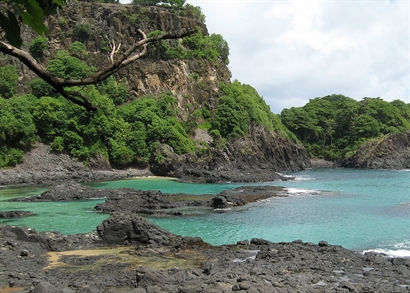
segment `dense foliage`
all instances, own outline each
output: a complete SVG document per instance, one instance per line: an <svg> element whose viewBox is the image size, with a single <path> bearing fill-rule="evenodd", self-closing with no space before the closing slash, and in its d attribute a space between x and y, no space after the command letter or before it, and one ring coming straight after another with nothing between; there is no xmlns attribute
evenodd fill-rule
<svg viewBox="0 0 410 293"><path fill-rule="evenodd" d="M163 58L166 59L192 59L196 58L209 60L213 62L220 60L225 64L229 64L229 46L220 34L205 35L200 28L196 33L191 36L183 38L182 42L176 41L162 41L160 50Z"/></svg>
<svg viewBox="0 0 410 293"><path fill-rule="evenodd" d="M22 96L24 97L5 99L0 96L0 167L7 166L12 166L19 162L23 156L25 150L29 149L31 145L36 139L36 129L31 112L33 102L31 96Z"/></svg>
<svg viewBox="0 0 410 293"><path fill-rule="evenodd" d="M353 99L340 95L332 95L321 98L316 98L309 101L305 106L288 109L283 110L281 114L282 121L303 143L312 156L321 157L333 160L337 160L342 159L350 155L355 151L366 141L372 138L394 132L402 132L410 129L410 105L398 100L391 102L386 102L379 98L365 98L361 101L357 101Z"/></svg>
<svg viewBox="0 0 410 293"><path fill-rule="evenodd" d="M265 102L262 97L260 97L255 89L249 85L243 84L235 80L233 83L229 84L221 85L222 94L217 101L215 112L211 120L211 129L218 130L221 136L228 138L236 136L241 136L248 132L249 127L251 123L261 125L271 130L274 130L282 134L291 138L295 138L282 123L279 117L271 112L270 108Z"/></svg>
<svg viewBox="0 0 410 293"><path fill-rule="evenodd" d="M30 43L29 50L30 54L38 61L42 61L45 55L45 51L48 50L48 42L46 38L39 36Z"/></svg>
<svg viewBox="0 0 410 293"><path fill-rule="evenodd" d="M17 86L18 74L17 76L16 68L12 65L6 65L2 67L0 67L0 97L7 98L9 98L13 96Z"/></svg>
<svg viewBox="0 0 410 293"><path fill-rule="evenodd" d="M125 79L118 84L113 77L96 86L88 86L81 89L82 93L99 108L98 112L91 115L83 108L55 95L52 88L46 83L39 79L35 79L30 83L34 95L15 97L0 98L0 167L14 165L20 161L25 151L29 149L33 142L40 140L51 145L56 152L65 152L84 160L98 154L103 156L117 166L125 166L129 164L137 164L144 166L152 159L151 155L161 143L168 144L179 154L194 150L194 144L187 134L183 125L176 117L176 100L172 95L166 94L155 97L142 97L131 103L125 103L128 99L128 89ZM79 78L89 75L94 69L65 51L60 51L49 63L48 69L58 76L66 78ZM16 72L11 66L0 67L0 72ZM123 104L120 108L115 105Z"/></svg>

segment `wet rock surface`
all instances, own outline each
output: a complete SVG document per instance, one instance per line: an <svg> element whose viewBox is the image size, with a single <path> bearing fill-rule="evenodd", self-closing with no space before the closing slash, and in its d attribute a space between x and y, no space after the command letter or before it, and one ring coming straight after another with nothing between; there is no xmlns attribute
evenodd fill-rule
<svg viewBox="0 0 410 293"><path fill-rule="evenodd" d="M0 225L0 288L21 288L20 292L232 292L408 292L410 288L410 259L388 258L384 255L373 253L360 254L321 241L318 245L299 241L288 243L274 243L261 239L254 239L236 244L213 247L195 238L184 238L165 231L136 216L115 214L98 228L99 233L65 236L55 233L40 233L26 229Z"/></svg>
<svg viewBox="0 0 410 293"><path fill-rule="evenodd" d="M15 218L31 216L35 215L34 213L27 211L20 211L16 210L18 211L0 211L0 218Z"/></svg>
<svg viewBox="0 0 410 293"><path fill-rule="evenodd" d="M71 181L63 184L59 184L52 186L46 191L39 195L32 197L20 198L12 199L11 201L27 202L48 201L68 201L101 198L105 198L105 202L97 205L95 210L105 213L110 213L119 212L133 214L158 215L185 215L191 212L196 213L200 208L209 210L213 209L230 208L236 207L272 197L285 197L287 194L284 188L275 186L243 186L230 190L226 190L216 195L165 194L159 191L144 191L127 188L119 189L95 189L77 182Z"/></svg>
<svg viewBox="0 0 410 293"><path fill-rule="evenodd" d="M226 208L233 207L242 206L246 204L266 199L273 197L286 197L287 195L283 187L271 186L242 186L244 187L239 187L232 190L227 190L223 191L213 198L211 204L213 208Z"/></svg>

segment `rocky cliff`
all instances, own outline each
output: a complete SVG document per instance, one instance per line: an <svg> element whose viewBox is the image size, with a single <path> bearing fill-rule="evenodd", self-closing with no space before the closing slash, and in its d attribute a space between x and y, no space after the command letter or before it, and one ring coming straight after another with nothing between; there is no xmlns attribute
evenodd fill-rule
<svg viewBox="0 0 410 293"><path fill-rule="evenodd" d="M348 158L343 162L343 166L347 167L379 169L401 169L410 168L410 131L403 133L396 133L390 134L378 139L375 139L366 143L352 156Z"/></svg>
<svg viewBox="0 0 410 293"><path fill-rule="evenodd" d="M129 103L145 95L155 96L165 92L171 93L176 100L177 116L195 146L191 152L178 153L168 144L158 138L159 146L154 149L148 166L155 174L183 177L192 180L203 180L211 182L232 180L241 181L273 180L278 178L277 171L299 170L309 166L309 159L306 150L285 132L280 133L273 127L268 127L264 124L250 119L249 126L239 130L235 128L234 132L239 134L222 136L223 143L217 143L214 136L210 136L210 122L205 119L205 115L198 117L197 113L205 108L212 120L218 105L218 101L222 94L220 84L230 84L231 73L222 58L211 60L205 57L175 58L165 56L163 43L149 46L147 55L128 66L115 75L116 82L125 81L131 94L125 104ZM48 48L43 63L47 64L61 50L67 50L73 55L72 46L75 41L81 41L85 46L85 51L73 54L97 69L109 63L110 48L109 43L113 41L124 50L136 41L138 28L147 33L158 31L172 32L188 29L198 28L207 36L207 29L200 16L187 9L174 9L161 7L80 2L71 1L62 11L48 19L49 35L47 36ZM19 72L19 92L23 93L31 91L27 83L35 77L25 66L13 60ZM104 162L96 162L95 157L88 160L88 164L98 167L110 165L107 156L99 156ZM27 30L24 34L26 47L36 36ZM177 41L172 44L177 47L182 41ZM2 58L0 63L11 62Z"/></svg>

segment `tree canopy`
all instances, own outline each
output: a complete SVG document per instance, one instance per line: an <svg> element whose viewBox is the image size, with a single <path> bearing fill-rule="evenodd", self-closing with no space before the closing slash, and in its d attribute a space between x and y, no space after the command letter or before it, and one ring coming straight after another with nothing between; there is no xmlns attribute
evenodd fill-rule
<svg viewBox="0 0 410 293"><path fill-rule="evenodd" d="M296 107L288 109L284 109L281 114L282 121L303 143L311 155L328 159L335 160L342 159L352 154L360 146L369 139L394 132L402 132L410 129L410 105L398 100L391 102L387 102L379 98L365 98L361 101L357 101L348 97L340 95L331 95L327 97L311 99L304 107Z"/></svg>

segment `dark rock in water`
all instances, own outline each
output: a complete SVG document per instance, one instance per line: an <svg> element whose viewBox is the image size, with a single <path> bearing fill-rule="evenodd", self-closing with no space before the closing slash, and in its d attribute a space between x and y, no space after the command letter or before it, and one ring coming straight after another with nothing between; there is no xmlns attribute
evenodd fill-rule
<svg viewBox="0 0 410 293"><path fill-rule="evenodd" d="M37 215L29 211L0 211L0 218L13 218L24 217Z"/></svg>
<svg viewBox="0 0 410 293"><path fill-rule="evenodd" d="M159 191L138 191L125 189L111 190L107 197L106 201L96 206L96 210L106 213L119 212L138 213L142 214L171 215L180 215L184 214L177 209L192 207L196 209L201 208L206 208L223 209L233 207L242 206L249 203L254 202L272 197L281 197L288 196L282 187L270 186L246 186L230 190L226 190L213 197L209 195L170 194L165 194Z"/></svg>
<svg viewBox="0 0 410 293"><path fill-rule="evenodd" d="M101 239L105 242L119 244L146 244L169 245L177 238L172 234L155 225L150 223L143 218L135 215L120 213L113 213L110 217L97 227L97 231Z"/></svg>
<svg viewBox="0 0 410 293"><path fill-rule="evenodd" d="M133 189L97 189L87 186L75 181L69 181L64 183L51 186L48 190L39 195L30 197L20 198L11 199L10 201L24 202L57 201L69 201L91 199L95 199L106 198L112 195L126 196L127 194L131 194L137 192Z"/></svg>
<svg viewBox="0 0 410 293"><path fill-rule="evenodd" d="M219 195L215 197L214 197L211 202L212 207L217 209L221 209L229 207L229 203L227 199L223 196L219 196Z"/></svg>
<svg viewBox="0 0 410 293"><path fill-rule="evenodd" d="M374 139L362 145L356 153L342 162L343 167L365 168L376 169L403 169L410 168L410 131L403 133L393 133L378 139Z"/></svg>
<svg viewBox="0 0 410 293"><path fill-rule="evenodd" d="M220 193L215 197L213 198L211 203L213 208L224 208L240 206L253 202L273 197L283 197L287 196L286 192L285 192L283 187L271 186L242 186L244 187L239 187L232 190L225 190Z"/></svg>
<svg viewBox="0 0 410 293"><path fill-rule="evenodd" d="M110 189L105 202L100 204L95 207L96 210L106 213L119 212L126 212L132 214L138 213L147 214L160 213L160 210L175 208L182 205L182 202L179 206L177 202L169 201L167 195L159 191L143 191L131 189Z"/></svg>

